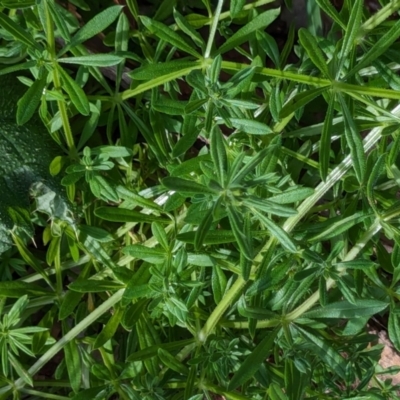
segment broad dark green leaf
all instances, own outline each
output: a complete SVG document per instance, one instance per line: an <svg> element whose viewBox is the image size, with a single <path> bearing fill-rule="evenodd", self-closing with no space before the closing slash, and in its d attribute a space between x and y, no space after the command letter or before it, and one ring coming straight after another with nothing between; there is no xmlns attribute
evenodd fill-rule
<svg viewBox="0 0 400 400"><path fill-rule="evenodd" d="M234 375L228 385L228 390L232 390L245 383L255 374L260 367L262 363L266 360L274 344L275 339L277 335L281 328L277 327L272 332L268 332L264 338L256 347L240 366L238 371Z"/></svg>

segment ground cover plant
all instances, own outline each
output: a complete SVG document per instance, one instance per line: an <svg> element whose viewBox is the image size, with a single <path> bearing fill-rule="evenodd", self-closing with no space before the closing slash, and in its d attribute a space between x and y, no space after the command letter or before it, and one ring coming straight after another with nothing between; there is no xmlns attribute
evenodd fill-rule
<svg viewBox="0 0 400 400"><path fill-rule="evenodd" d="M384 370L378 363L382 349L370 327L377 323L383 326L395 348L400 351L400 251L399 218L400 152L399 1L379 0L371 11L361 0L346 0L335 6L328 0L308 0L306 26L299 29L291 24L282 36L275 35L283 10L271 0L107 1L0 0L0 313L0 399L273 399L396 399L400 388L390 382L390 374L399 373L399 366Z"/></svg>

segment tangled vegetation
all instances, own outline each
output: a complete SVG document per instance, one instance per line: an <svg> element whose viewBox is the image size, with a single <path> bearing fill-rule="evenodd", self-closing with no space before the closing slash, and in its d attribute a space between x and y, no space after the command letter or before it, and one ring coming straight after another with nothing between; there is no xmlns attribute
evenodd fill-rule
<svg viewBox="0 0 400 400"><path fill-rule="evenodd" d="M400 371L400 367L382 368L379 364L382 347L373 331L374 323L383 326L395 348L400 351L400 155L400 79L399 0L379 0L377 10L370 11L361 0L344 0L340 9L327 0L308 0L308 25L297 30L293 24L278 40L273 30L283 13L273 0L167 0L161 1L113 0L0 0L0 311L0 399L97 399L194 400L224 398L229 400L372 399L396 399L399 388L387 377Z"/></svg>

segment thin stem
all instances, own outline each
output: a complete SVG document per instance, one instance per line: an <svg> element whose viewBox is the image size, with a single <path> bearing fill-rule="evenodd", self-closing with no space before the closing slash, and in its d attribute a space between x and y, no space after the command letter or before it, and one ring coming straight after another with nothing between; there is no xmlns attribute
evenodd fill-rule
<svg viewBox="0 0 400 400"><path fill-rule="evenodd" d="M216 10L214 15L212 24L210 30L210 32L204 56L205 59L209 59L211 51L218 25L219 21L219 18L221 13L224 0L218 0L218 2Z"/></svg>
<svg viewBox="0 0 400 400"><path fill-rule="evenodd" d="M375 28L383 22L393 14L400 8L400 0L391 0L388 4L379 10L372 16L366 21L364 23L361 27L361 32L369 31Z"/></svg>
<svg viewBox="0 0 400 400"><path fill-rule="evenodd" d="M35 374L62 349L69 342L75 338L102 315L117 303L120 301L125 290L125 288L119 290L115 293L73 328L48 350L29 368L28 373L31 377ZM0 388L0 395L7 393L11 388L21 389L27 383L20 377L14 384L13 386L10 385Z"/></svg>

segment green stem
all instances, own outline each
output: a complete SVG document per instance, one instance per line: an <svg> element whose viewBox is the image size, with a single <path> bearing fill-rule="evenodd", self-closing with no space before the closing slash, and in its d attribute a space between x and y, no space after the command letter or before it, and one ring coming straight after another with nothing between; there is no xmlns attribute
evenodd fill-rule
<svg viewBox="0 0 400 400"><path fill-rule="evenodd" d="M372 16L366 21L364 23L361 27L361 32L369 31L375 28L385 21L400 8L400 0L391 0L388 4L379 10Z"/></svg>
<svg viewBox="0 0 400 400"><path fill-rule="evenodd" d="M102 315L121 300L125 289L120 289L104 302L96 309L74 327L56 343L45 352L27 371L30 376L34 375L63 348L66 344L75 338ZM21 377L12 385L8 385L4 387L0 388L0 396L6 393L13 388L20 389L24 387L26 383Z"/></svg>
<svg viewBox="0 0 400 400"><path fill-rule="evenodd" d="M217 8L213 17L213 21L210 30L210 32L206 48L204 55L204 58L207 59L211 56L210 55L218 25L219 21L219 18L221 13L224 0L218 0Z"/></svg>
<svg viewBox="0 0 400 400"><path fill-rule="evenodd" d="M286 232L290 232L321 198L336 182L342 178L352 165L352 158L349 154L328 176L325 182L321 182L316 189L313 195L304 200L297 210L298 212L295 216L288 218L282 227ZM199 333L199 340L204 342L215 327L233 301L240 295L245 285L245 281L239 276L237 280L214 310ZM379 140L383 127L377 127L372 129L363 142L364 152L367 153ZM254 259L254 268L257 268L258 263L263 259L263 254L276 246L277 240L272 236ZM393 115L400 115L400 105L392 110ZM314 294L309 300L314 304L318 300Z"/></svg>

